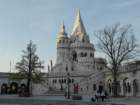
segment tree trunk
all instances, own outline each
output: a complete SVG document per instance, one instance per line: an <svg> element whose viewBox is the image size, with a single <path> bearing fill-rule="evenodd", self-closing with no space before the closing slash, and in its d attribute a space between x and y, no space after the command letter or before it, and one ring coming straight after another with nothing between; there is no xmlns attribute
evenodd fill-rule
<svg viewBox="0 0 140 105"><path fill-rule="evenodd" d="M114 97L118 96L118 92L117 94L118 91L118 87L117 89L118 86L117 79L117 73L118 72L114 71L113 78L113 95Z"/></svg>
<svg viewBox="0 0 140 105"><path fill-rule="evenodd" d="M31 93L30 95L30 87L31 77L29 72L27 80L27 85L26 89L27 87L26 96L29 97L30 97Z"/></svg>
<svg viewBox="0 0 140 105"><path fill-rule="evenodd" d="M31 61L32 54L31 53L31 49L30 49L29 62L29 66L28 67L29 69L27 81L27 95L29 98L31 94L30 93L30 88L31 76L31 69L32 71L31 64L32 64Z"/></svg>

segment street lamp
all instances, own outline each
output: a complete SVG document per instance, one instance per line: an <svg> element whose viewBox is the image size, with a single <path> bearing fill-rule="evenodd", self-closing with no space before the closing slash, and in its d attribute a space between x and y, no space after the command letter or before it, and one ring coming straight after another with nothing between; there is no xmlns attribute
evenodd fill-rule
<svg viewBox="0 0 140 105"><path fill-rule="evenodd" d="M68 91L67 94L69 100L70 98L70 75L71 74L67 73L67 83Z"/></svg>

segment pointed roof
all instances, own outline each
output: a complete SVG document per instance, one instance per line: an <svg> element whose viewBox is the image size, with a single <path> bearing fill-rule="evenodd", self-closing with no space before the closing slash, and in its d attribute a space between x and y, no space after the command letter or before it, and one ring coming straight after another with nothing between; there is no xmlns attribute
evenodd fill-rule
<svg viewBox="0 0 140 105"><path fill-rule="evenodd" d="M60 29L59 35L63 35L66 36L67 34L65 30L65 26L63 21Z"/></svg>
<svg viewBox="0 0 140 105"><path fill-rule="evenodd" d="M72 35L75 35L84 34L82 35L86 34L86 31L81 17L80 12L81 11L78 11L74 25L72 33Z"/></svg>

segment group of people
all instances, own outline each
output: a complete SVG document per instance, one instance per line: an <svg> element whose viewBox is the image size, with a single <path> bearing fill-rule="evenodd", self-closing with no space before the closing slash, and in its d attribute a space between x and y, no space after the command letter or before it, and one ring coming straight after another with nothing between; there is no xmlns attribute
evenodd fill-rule
<svg viewBox="0 0 140 105"><path fill-rule="evenodd" d="M96 91L95 95L91 98L92 103L93 102L98 102L101 98L102 102L107 98L107 92L103 91L99 92L101 91Z"/></svg>

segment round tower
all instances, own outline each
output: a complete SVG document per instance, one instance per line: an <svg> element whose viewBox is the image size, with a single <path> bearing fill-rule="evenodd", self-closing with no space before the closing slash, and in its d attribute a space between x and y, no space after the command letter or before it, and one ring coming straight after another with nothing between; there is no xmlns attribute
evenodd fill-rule
<svg viewBox="0 0 140 105"><path fill-rule="evenodd" d="M60 32L58 33L57 42L57 55L56 64L60 64L66 62L64 61L69 60L70 45L70 41L65 30L65 26L64 23L63 23L60 29Z"/></svg>
<svg viewBox="0 0 140 105"><path fill-rule="evenodd" d="M95 53L94 45L90 43L89 37L84 26L82 19L80 15L80 13L78 10L78 14L77 14L73 29L72 33L71 34L71 42L72 40L71 46L72 50L71 54L72 52L73 61L75 61L79 63L80 64L87 66L88 68L93 67L94 67L94 51Z"/></svg>

